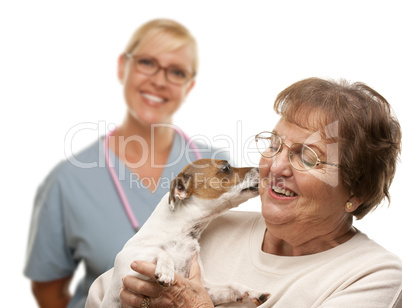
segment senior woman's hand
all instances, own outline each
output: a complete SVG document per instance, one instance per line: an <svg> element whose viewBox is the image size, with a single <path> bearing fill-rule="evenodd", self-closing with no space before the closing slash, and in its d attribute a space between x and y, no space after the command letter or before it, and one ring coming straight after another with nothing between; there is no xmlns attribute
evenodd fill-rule
<svg viewBox="0 0 402 308"><path fill-rule="evenodd" d="M123 288L120 294L122 302L124 308L139 307L148 307L152 308L156 307L165 308L182 307L205 308L214 306L207 292L203 286L201 280L201 271L197 259L197 255L193 259L188 280L179 274L175 274L174 283L168 287L163 287L158 284L154 276L156 266L155 264L143 261L134 261L131 266L133 270L152 279L152 281L148 281L132 276L126 276L123 280ZM149 297L149 305L146 305L147 299Z"/></svg>

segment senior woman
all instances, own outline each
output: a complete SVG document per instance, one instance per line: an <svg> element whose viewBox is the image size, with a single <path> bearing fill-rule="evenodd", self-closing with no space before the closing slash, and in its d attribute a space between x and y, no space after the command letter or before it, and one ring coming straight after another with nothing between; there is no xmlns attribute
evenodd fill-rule
<svg viewBox="0 0 402 308"><path fill-rule="evenodd" d="M391 115L390 105L382 96L365 84L329 81L311 77L293 84L278 95L273 109L282 117L272 131L259 133L255 139L261 153L260 168L260 194L262 205L262 213L230 212L214 220L202 235L201 244L201 255L207 279L216 282L236 282L272 294L261 307L376 307L401 307L402 263L400 259L387 251L353 226L353 215L359 220L372 210L385 198L389 199L389 188L394 175L398 156L400 152L401 130L397 119ZM125 307L213 307L202 286L198 264L194 260L189 279L176 275L174 285L167 288L129 276L125 277L121 296ZM153 264L133 259L133 269L152 278L155 268ZM92 287L91 298L102 299L102 288L107 286L109 274L105 274ZM232 303L223 307L246 307L241 303Z"/></svg>

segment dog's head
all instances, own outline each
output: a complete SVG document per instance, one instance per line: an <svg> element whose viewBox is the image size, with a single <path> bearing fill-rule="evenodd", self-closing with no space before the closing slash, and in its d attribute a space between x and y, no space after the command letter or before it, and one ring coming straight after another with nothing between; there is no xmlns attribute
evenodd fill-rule
<svg viewBox="0 0 402 308"><path fill-rule="evenodd" d="M258 195L258 187L259 177L257 168L234 168L226 161L220 160L204 159L200 159L186 166L171 183L169 202L170 208L174 211L177 201L194 198L206 200L217 200L220 202L230 201L232 208L247 200Z"/></svg>

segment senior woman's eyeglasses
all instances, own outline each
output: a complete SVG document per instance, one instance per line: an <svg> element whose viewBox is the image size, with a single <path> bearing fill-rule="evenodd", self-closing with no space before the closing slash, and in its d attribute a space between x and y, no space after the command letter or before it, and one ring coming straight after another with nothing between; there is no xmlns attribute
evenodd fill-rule
<svg viewBox="0 0 402 308"><path fill-rule="evenodd" d="M135 69L139 72L144 74L150 76L157 74L161 69L164 70L166 80L171 83L177 85L183 85L189 81L189 80L195 76L195 74L189 72L185 69L178 66L171 65L167 67L163 67L159 64L157 60L151 57L147 56L137 56L130 54L126 53L125 56L130 59L133 59Z"/></svg>
<svg viewBox="0 0 402 308"><path fill-rule="evenodd" d="M312 169L316 167L321 164L325 164L334 166L339 168L341 166L337 164L321 161L315 151L308 146L301 143L294 143L290 146L283 142L281 138L276 134L272 132L264 131L255 136L255 139L258 150L263 157L269 158L273 157L282 151L284 144L289 148L288 154L289 160L293 168L300 171L307 171Z"/></svg>

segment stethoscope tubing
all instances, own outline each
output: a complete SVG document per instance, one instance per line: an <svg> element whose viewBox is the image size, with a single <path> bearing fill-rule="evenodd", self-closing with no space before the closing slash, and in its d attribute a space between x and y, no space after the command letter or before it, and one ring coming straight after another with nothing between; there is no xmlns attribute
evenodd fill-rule
<svg viewBox="0 0 402 308"><path fill-rule="evenodd" d="M114 131L110 131L105 137L104 148L105 155L106 165L110 174L115 187L127 216L131 224L137 233L140 228L139 224L132 210L129 202L121 184L116 173L114 168L112 167L110 162L109 147L109 140L111 135L113 135ZM175 127L175 131L182 137L183 137L193 150L196 157L196 159L201 159L201 155L199 151L194 144L190 142L190 138L181 130Z"/></svg>

